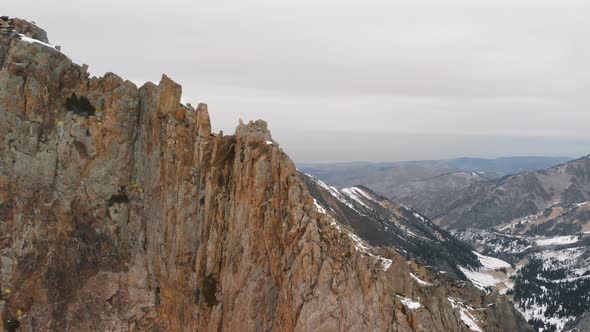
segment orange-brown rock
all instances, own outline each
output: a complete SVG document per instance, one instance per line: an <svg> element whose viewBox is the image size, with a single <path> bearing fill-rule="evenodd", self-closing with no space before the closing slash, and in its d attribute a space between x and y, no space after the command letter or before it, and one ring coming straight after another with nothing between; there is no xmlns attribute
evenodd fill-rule
<svg viewBox="0 0 590 332"><path fill-rule="evenodd" d="M195 109L180 104L181 87L164 75L158 85L147 83L140 88L110 72L102 77L91 77L62 53L47 46L0 35L0 291L1 330L46 331L406 331L464 331L469 330L447 299L451 282L431 274L437 285L423 288L411 280L407 261L390 249L382 248L379 254L393 261L387 269L370 255L357 250L353 241L331 225L332 219L316 211L313 200L291 161L273 140L263 120L239 125L234 136L212 135L207 105L201 104ZM496 332L500 323L482 310L480 322ZM423 308L411 310L399 300L404 297L419 300ZM512 327L526 329L510 310L505 309L505 319L512 320Z"/></svg>

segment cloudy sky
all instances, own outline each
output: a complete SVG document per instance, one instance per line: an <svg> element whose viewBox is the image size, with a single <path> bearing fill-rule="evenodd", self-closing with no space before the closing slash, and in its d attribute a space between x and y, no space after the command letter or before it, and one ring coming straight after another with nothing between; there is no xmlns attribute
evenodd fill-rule
<svg viewBox="0 0 590 332"><path fill-rule="evenodd" d="M590 2L562 0L284 0L213 1L24 0L2 2L0 13L34 20L48 31L50 42L63 46L63 51L77 62L89 64L92 75L101 75L109 71L136 82L157 81L164 72L183 85L184 101L208 103L215 129L232 133L240 117L246 120L262 118L268 121L274 138L297 161L385 161L446 158L463 156L484 157L525 155L578 156L590 153L590 42Z"/></svg>

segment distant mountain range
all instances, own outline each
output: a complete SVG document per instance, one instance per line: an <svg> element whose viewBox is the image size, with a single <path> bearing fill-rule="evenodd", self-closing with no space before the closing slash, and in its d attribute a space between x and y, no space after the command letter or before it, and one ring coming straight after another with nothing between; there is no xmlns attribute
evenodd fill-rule
<svg viewBox="0 0 590 332"><path fill-rule="evenodd" d="M464 228L468 227L487 228L514 221L547 210L547 217L558 217L557 207L568 210L571 205L585 202L590 200L590 157L585 157L552 167L541 171L525 172L492 180L475 182L464 188L449 191L438 197L437 202L417 202L413 207L420 211L429 210L429 216L442 226L448 228ZM585 222L578 222L574 219L569 222L577 224L575 228L569 229L565 233L581 231L584 226ZM552 235L554 228L546 228Z"/></svg>
<svg viewBox="0 0 590 332"><path fill-rule="evenodd" d="M574 159L567 157L505 157L493 159L471 158L461 158L445 160L432 160L374 163L363 162L311 164L307 163L298 164L298 168L303 172L317 177L329 184L339 187L347 187L362 184L397 202L409 192L416 192L412 189L408 190L408 186L427 187L429 191L440 189L444 190L460 188L482 179L491 179L524 171L532 171L544 169ZM462 174L454 177L453 173L465 173L477 173L481 179L477 178L466 179ZM432 184L423 184L420 182L428 182L432 179ZM443 175L448 175L443 179L436 178Z"/></svg>
<svg viewBox="0 0 590 332"><path fill-rule="evenodd" d="M588 305L590 297L590 155L538 171L528 171L491 180L471 176L472 183L462 188L449 186L444 191L443 184L433 193L418 187L401 199L404 203L434 218L437 223L445 228L452 228L455 236L475 246L477 250L487 255L500 257L510 263L514 270L507 271L511 281L506 283L496 271L488 276L499 280L493 282L495 288L502 290L505 285L510 285L505 291L534 328L539 331L590 331ZM441 179L430 179L427 183L441 182Z"/></svg>

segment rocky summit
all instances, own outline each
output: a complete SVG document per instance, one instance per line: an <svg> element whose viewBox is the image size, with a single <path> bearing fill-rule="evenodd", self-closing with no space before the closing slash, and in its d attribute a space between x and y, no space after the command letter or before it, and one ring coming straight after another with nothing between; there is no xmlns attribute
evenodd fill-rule
<svg viewBox="0 0 590 332"><path fill-rule="evenodd" d="M0 331L505 331L527 331L528 325L504 296L482 292L468 282L433 270L387 246L376 248L356 237L352 228L320 210L291 160L272 139L265 121L239 123L234 135L212 134L207 105L181 105L181 86L164 75L158 85L149 82L140 87L112 73L90 78L87 67L75 64L48 40L46 33L35 24L2 16L0 33Z"/></svg>

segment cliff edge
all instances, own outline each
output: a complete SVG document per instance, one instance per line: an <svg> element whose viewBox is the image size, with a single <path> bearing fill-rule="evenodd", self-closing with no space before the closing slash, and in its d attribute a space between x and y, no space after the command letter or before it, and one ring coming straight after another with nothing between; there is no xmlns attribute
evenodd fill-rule
<svg viewBox="0 0 590 332"><path fill-rule="evenodd" d="M195 108L180 103L182 87L164 75L158 85L149 82L140 87L111 73L91 78L85 66L78 66L51 44L43 30L25 21L2 17L0 27L0 292L0 330L7 331L144 331L478 331L528 330L528 325L502 296L488 295L465 284L412 263L390 248L359 247L355 241L326 214L320 213L291 160L272 139L264 120L238 125L234 135L212 134L207 106L201 103ZM413 270L423 273L416 281Z"/></svg>

